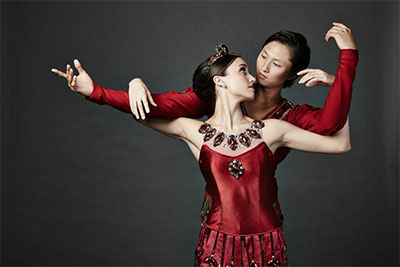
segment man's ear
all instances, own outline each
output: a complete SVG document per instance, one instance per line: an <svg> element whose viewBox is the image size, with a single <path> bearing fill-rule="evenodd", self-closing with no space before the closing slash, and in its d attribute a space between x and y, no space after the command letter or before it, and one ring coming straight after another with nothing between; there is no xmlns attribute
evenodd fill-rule
<svg viewBox="0 0 400 267"><path fill-rule="evenodd" d="M300 76L295 73L291 75L290 74L287 80L291 81L296 79L296 78Z"/></svg>

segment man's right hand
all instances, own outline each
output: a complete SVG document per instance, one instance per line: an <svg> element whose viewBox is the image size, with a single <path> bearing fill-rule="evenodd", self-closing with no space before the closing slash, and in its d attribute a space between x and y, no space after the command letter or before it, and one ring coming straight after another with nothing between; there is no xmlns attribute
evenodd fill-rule
<svg viewBox="0 0 400 267"><path fill-rule="evenodd" d="M333 25L331 29L326 33L325 40L328 42L330 38L334 38L340 50L341 49L357 49L353 38L351 30L345 25L341 23L335 22L333 22Z"/></svg>
<svg viewBox="0 0 400 267"><path fill-rule="evenodd" d="M157 105L154 101L148 88L147 87L140 78L135 78L129 82L129 98L131 110L134 115L137 119L141 118L142 120L146 119L145 114L150 112L148 101L149 102L154 106L158 106Z"/></svg>
<svg viewBox="0 0 400 267"><path fill-rule="evenodd" d="M75 59L74 64L79 73L79 75L78 76L74 75L73 69L71 68L69 64L67 64L65 73L55 68L51 69L52 72L56 74L60 77L66 79L68 83L68 87L73 91L81 94L88 97L90 96L93 90L93 81L86 71L83 69L80 63L77 59Z"/></svg>
<svg viewBox="0 0 400 267"><path fill-rule="evenodd" d="M297 75L305 75L299 80L298 84L305 84L306 87L323 86L327 87L331 87L333 84L335 80L335 76L320 69L306 69L297 73Z"/></svg>

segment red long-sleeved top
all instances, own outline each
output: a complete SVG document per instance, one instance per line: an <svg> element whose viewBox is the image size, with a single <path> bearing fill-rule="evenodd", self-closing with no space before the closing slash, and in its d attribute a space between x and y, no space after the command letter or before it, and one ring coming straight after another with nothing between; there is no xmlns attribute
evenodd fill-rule
<svg viewBox="0 0 400 267"><path fill-rule="evenodd" d="M352 84L354 80L358 61L358 50L348 49L344 49L340 51L339 64L337 71L335 80L328 95L323 108L319 108L304 104L302 105L293 105L284 98L280 110L274 110L264 116L268 117L282 119L304 129L320 134L329 135L339 130L344 126L350 107L352 91ZM170 119L180 117L184 117L199 118L205 115L211 115L213 108L198 98L192 87L188 87L185 92L170 91L162 94L152 94L153 99L157 103L158 107L150 106L150 113L145 116L149 117ZM93 102L100 104L107 104L122 111L131 113L128 92L110 89L106 89L93 82L94 90L88 99ZM280 148L274 157L277 164L284 159L290 149Z"/></svg>

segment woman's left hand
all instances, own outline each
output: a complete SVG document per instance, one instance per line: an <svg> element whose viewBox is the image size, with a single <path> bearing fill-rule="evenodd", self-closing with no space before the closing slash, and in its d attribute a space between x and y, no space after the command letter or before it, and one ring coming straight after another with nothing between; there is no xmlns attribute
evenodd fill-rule
<svg viewBox="0 0 400 267"><path fill-rule="evenodd" d="M298 84L305 84L306 87L321 86L331 87L333 84L335 80L335 76L324 71L320 69L306 69L297 73L297 75L305 75L299 80Z"/></svg>
<svg viewBox="0 0 400 267"><path fill-rule="evenodd" d="M140 119L145 120L146 118L145 113L150 113L149 103L154 106L158 106L153 99L151 93L143 81L139 78L133 78L129 83L129 91L128 91L131 110L136 119Z"/></svg>

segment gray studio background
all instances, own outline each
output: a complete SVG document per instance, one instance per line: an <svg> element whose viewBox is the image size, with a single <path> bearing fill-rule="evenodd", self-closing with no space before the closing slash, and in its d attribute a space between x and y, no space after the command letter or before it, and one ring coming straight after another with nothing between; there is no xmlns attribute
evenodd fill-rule
<svg viewBox="0 0 400 267"><path fill-rule="evenodd" d="M375 266L399 264L398 145L399 2L319 2L315 1L301 2L125 2L1 2L1 265L90 266L137 266L189 266L193 264L194 250L200 228L198 216L205 186L196 162L184 144L166 137L135 122L131 115L122 113L110 107L97 105L70 91L65 82L49 71L53 67L63 69L77 57L95 81L108 88L127 90L129 79L140 76L154 93L176 90L181 91L190 86L192 74L199 63L212 54L217 43L223 42L247 60L254 75L256 57L267 36L281 29L299 31L307 37L312 51L311 67L336 73L339 51L333 40L326 44L323 37L333 21L343 22L353 30L360 57L350 113L352 150L344 155L324 155L292 151L278 169L279 196L284 215L289 261L292 266L310 265L346 265ZM311 88L297 85L284 91L284 96L295 103L322 106L329 90L321 87Z"/></svg>

